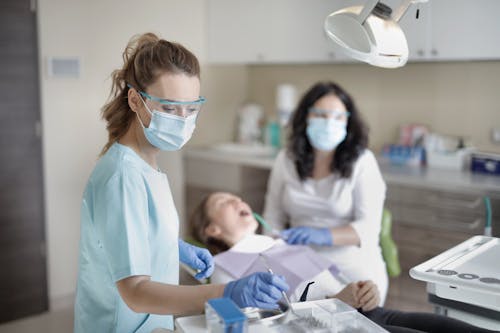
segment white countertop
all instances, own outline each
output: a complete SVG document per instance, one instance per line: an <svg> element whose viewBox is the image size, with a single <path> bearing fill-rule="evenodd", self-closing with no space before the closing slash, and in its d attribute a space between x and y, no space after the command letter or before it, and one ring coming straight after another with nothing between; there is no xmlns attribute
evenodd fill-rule
<svg viewBox="0 0 500 333"><path fill-rule="evenodd" d="M417 187L448 190L469 191L483 191L500 194L500 177L480 174L475 174L468 171L460 171L396 165L391 164L386 161L379 159L379 164L385 181L389 184L409 185ZM251 167L267 169L271 169L274 163L275 156L254 156L242 154L231 154L213 149L207 148L192 148L184 151L185 158L196 158L218 162L222 162L244 167Z"/></svg>

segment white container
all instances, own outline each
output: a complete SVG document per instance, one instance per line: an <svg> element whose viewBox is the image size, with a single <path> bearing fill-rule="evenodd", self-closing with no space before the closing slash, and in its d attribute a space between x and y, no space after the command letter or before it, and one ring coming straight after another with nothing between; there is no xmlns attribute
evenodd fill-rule
<svg viewBox="0 0 500 333"><path fill-rule="evenodd" d="M430 168L437 168L449 170L458 170L456 171L465 170L470 160L470 155L473 150L472 148L464 148L451 152L438 152L430 150L426 150L426 156L427 166Z"/></svg>

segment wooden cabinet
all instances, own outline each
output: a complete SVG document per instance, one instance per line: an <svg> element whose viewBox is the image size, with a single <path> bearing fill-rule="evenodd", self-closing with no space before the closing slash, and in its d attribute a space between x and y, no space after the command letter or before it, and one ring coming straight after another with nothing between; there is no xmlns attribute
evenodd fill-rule
<svg viewBox="0 0 500 333"><path fill-rule="evenodd" d="M236 63L245 64L268 63L329 63L354 61L335 51L323 32L323 23L328 14L338 9L354 5L363 5L366 1L358 0L343 0L339 1L323 0L304 1L300 0L256 0L252 1L240 0L209 0L207 4L208 40L208 58L210 63ZM407 37L410 53L410 61L484 60L489 59L500 59L500 21L496 15L500 10L500 1L496 0L471 1L467 0L432 0L427 3L411 6L400 23ZM384 0L392 8L397 8L403 0ZM415 18L419 8L419 19Z"/></svg>

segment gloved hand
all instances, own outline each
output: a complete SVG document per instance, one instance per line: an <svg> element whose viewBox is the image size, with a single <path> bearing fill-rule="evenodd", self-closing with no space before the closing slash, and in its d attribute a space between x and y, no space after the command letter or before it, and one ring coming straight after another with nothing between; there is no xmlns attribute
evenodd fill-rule
<svg viewBox="0 0 500 333"><path fill-rule="evenodd" d="M213 273L214 267L214 263L213 258L209 251L206 249L194 246L182 240L179 240L179 258L181 262L189 266L194 269L200 271L195 276L196 279L202 279L208 277Z"/></svg>
<svg viewBox="0 0 500 333"><path fill-rule="evenodd" d="M245 277L228 283L224 290L223 296L230 298L240 307L256 307L266 309L275 309L278 307L277 303L282 297L282 291L286 291L290 288L285 281L284 277L265 272L258 272Z"/></svg>
<svg viewBox="0 0 500 333"><path fill-rule="evenodd" d="M312 244L317 245L329 246L333 245L333 238L331 232L328 228L299 227L294 227L281 232L281 237L289 244L301 244L308 245Z"/></svg>

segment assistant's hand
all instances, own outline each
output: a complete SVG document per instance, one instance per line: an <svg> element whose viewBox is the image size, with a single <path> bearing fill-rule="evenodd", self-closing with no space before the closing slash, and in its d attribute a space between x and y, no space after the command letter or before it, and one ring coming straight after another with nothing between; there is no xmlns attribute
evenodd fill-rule
<svg viewBox="0 0 500 333"><path fill-rule="evenodd" d="M278 307L277 303L282 297L282 291L287 291L289 287L283 277L269 273L262 272L258 272L238 280L233 281L227 284L224 290L223 296L231 298L239 307L256 307L266 309L274 309Z"/></svg>
<svg viewBox="0 0 500 333"><path fill-rule="evenodd" d="M281 237L289 244L320 245L329 246L333 245L333 238L331 232L328 228L299 227L294 227L281 232Z"/></svg>
<svg viewBox="0 0 500 333"><path fill-rule="evenodd" d="M214 263L213 258L209 251L206 249L194 246L182 240L179 240L179 257L180 261L198 271L200 272L195 275L195 279L202 279L208 277L213 273L214 269Z"/></svg>
<svg viewBox="0 0 500 333"><path fill-rule="evenodd" d="M359 284L356 282L352 282L354 283L350 283L346 286L337 294L334 297L350 305L355 308L359 308L360 306L358 296L358 292L360 288Z"/></svg>
<svg viewBox="0 0 500 333"><path fill-rule="evenodd" d="M377 307L380 302L380 295L377 286L373 282L368 280L369 281L361 281L357 282L359 288L357 291L357 298L359 301L359 305L364 312L372 310Z"/></svg>

